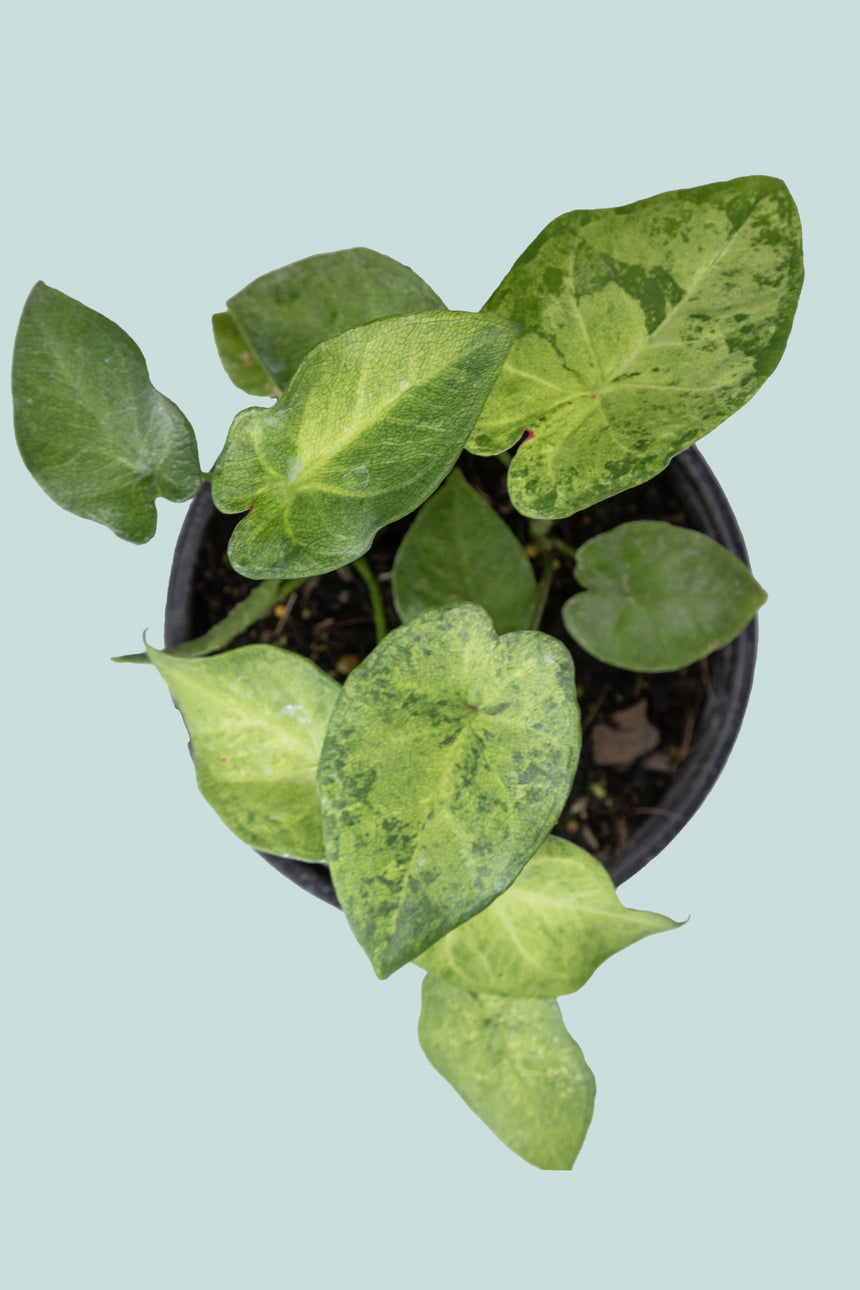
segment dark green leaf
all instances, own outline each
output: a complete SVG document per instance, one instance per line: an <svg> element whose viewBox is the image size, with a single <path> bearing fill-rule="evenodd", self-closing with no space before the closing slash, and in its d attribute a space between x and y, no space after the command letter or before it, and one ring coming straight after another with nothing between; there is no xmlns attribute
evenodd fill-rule
<svg viewBox="0 0 860 1290"><path fill-rule="evenodd" d="M524 515L548 518L563 517L655 476L673 456L697 440L746 403L774 369L786 345L802 281L801 230L796 208L782 181L756 176L661 195L618 209L571 212L553 221L524 253L486 305L487 310L522 323L525 332L514 348L467 447L487 455L507 448L527 429L531 432L514 457L509 480L511 500Z"/></svg>
<svg viewBox="0 0 860 1290"><path fill-rule="evenodd" d="M418 965L438 977L469 990L525 997L553 997L578 990L605 959L644 937L679 926L663 915L626 908L618 898L613 882L602 865L587 852L560 837L549 836L510 886L486 909L442 938L419 958Z"/></svg>
<svg viewBox="0 0 860 1290"><path fill-rule="evenodd" d="M201 479L194 432L181 411L151 385L143 355L133 340L112 321L40 282L30 292L18 328L13 363L13 387L16 439L25 464L44 491L64 509L106 525L120 537L137 544L149 541L156 529L156 496L182 502L197 494Z"/></svg>
<svg viewBox="0 0 860 1290"><path fill-rule="evenodd" d="M243 842L273 854L313 861L324 858L319 798L315 786L317 764L329 718L340 686L309 660L272 645L250 645L208 658L182 658L147 646L147 654L164 679L185 721L192 743L198 787L220 818Z"/></svg>
<svg viewBox="0 0 860 1290"><path fill-rule="evenodd" d="M419 1040L428 1060L505 1145L533 1165L546 1170L570 1170L579 1154L592 1117L595 1093L595 1081L579 1047L566 1030L555 999L514 999L492 994L472 993L428 975L423 984Z"/></svg>
<svg viewBox="0 0 860 1290"><path fill-rule="evenodd" d="M221 363L233 383L245 392L253 395L277 397L281 391L253 353L249 344L242 335L235 321L227 311L212 316L213 332Z"/></svg>
<svg viewBox="0 0 860 1290"><path fill-rule="evenodd" d="M478 604L488 611L499 634L527 628L536 597L536 584L527 554L508 526L465 480L460 471L456 469L413 521L398 550L393 569L393 591L395 606L402 621L406 622L429 609L467 602Z"/></svg>
<svg viewBox="0 0 860 1290"><path fill-rule="evenodd" d="M445 308L438 296L409 267L365 247L314 256L281 268L257 279L227 301L226 305L246 346L278 388L283 389L311 349L325 339L382 317ZM236 377L242 374L231 361L235 343L232 339L225 351L216 329L216 340L226 370L234 382L249 393L262 394L271 391L248 386Z"/></svg>
<svg viewBox="0 0 860 1290"><path fill-rule="evenodd" d="M712 539L696 531L652 520L626 523L585 543L576 553L576 579L586 590L569 598L562 610L565 628L580 645L601 661L637 672L662 672L682 668L730 642L741 632L767 598L745 564Z"/></svg>
<svg viewBox="0 0 860 1290"><path fill-rule="evenodd" d="M234 569L254 579L303 577L326 572L352 561L368 550L378 529L415 509L451 470L477 418L518 328L488 315L433 311L376 321L324 341L310 353L274 408L249 408L235 418L213 476L213 498L218 508L228 514L253 508L234 530L228 553Z"/></svg>
<svg viewBox="0 0 860 1290"><path fill-rule="evenodd" d="M571 658L556 639L532 631L497 637L486 613L474 604L430 612L389 634L347 679L332 715L318 772L326 849L336 890L353 930L380 976L387 976L485 906L509 885L556 821L568 795L579 752L579 717Z"/></svg>

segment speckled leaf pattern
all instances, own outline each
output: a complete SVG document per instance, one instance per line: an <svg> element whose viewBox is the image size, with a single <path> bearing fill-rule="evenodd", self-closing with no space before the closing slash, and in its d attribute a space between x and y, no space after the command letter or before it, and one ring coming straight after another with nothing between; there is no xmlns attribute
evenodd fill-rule
<svg viewBox="0 0 860 1290"><path fill-rule="evenodd" d="M250 344L241 333L230 312L222 312L212 316L212 329L222 366L232 382L244 392L259 396L278 397L280 389L252 351Z"/></svg>
<svg viewBox="0 0 860 1290"><path fill-rule="evenodd" d="M419 1040L428 1060L504 1144L535 1167L550 1170L570 1170L578 1156L592 1118L596 1083L580 1049L567 1031L555 999L515 999L487 993L473 993L428 975L423 984Z"/></svg>
<svg viewBox="0 0 860 1290"><path fill-rule="evenodd" d="M311 349L325 339L381 317L445 308L436 293L411 269L389 257L363 247L312 256L257 278L227 302L228 314L244 343L244 353L266 373L277 394L283 389ZM257 394L273 393L256 381L253 389L234 361L235 338L230 337L224 324L214 325L216 341L226 372L241 389Z"/></svg>
<svg viewBox="0 0 860 1290"><path fill-rule="evenodd" d="M742 631L768 597L744 563L711 538L696 531L657 521L635 521L593 538L578 549L575 570L577 581L586 589L567 600L561 615L566 629L581 646L604 663L637 672L663 672L682 668L730 642Z"/></svg>
<svg viewBox="0 0 860 1290"><path fill-rule="evenodd" d="M529 431L512 464L508 486L513 504L526 516L552 518L566 516L657 475L673 456L699 439L748 401L776 366L786 344L803 278L800 223L792 198L781 180L755 176L661 195L617 209L571 212L553 221L519 259L485 307L496 314L522 322L525 332L515 346L467 447L485 454L500 452Z"/></svg>
<svg viewBox="0 0 860 1290"><path fill-rule="evenodd" d="M312 861L324 858L320 805L316 787L316 769L327 725L340 687L317 666L303 657L270 645L249 645L208 658L182 658L146 646L148 656L165 680L185 722L192 744L198 787L220 818L243 842L269 853Z"/></svg>
<svg viewBox="0 0 860 1290"><path fill-rule="evenodd" d="M274 408L248 408L235 418L213 476L213 501L226 514L253 509L235 528L228 551L233 568L253 579L304 577L326 572L351 562L368 550L378 529L412 511L425 500L451 470L477 418L519 327L485 315L435 311L378 320L324 341L311 352Z"/></svg>
<svg viewBox="0 0 860 1290"><path fill-rule="evenodd" d="M426 611L468 601L487 609L499 634L528 628L536 596L536 583L528 555L505 522L455 468L448 480L422 508L401 542L393 567L393 591L395 606L403 623Z"/></svg>
<svg viewBox="0 0 860 1290"><path fill-rule="evenodd" d="M136 344L116 323L40 281L30 293L20 320L13 360L13 392L16 437L22 458L37 482L58 506L105 525L122 538L138 545L149 540L156 530L156 496L183 502L197 493L201 478L194 431L180 410L150 384L145 359Z"/></svg>
<svg viewBox="0 0 860 1290"><path fill-rule="evenodd" d="M644 937L679 926L674 921L659 914L625 908L617 896L613 882L602 865L587 852L560 837L549 836L510 887L482 912L444 937L419 958L418 965L438 977L468 990L524 997L553 997L577 991L607 958Z"/></svg>
<svg viewBox="0 0 860 1290"><path fill-rule="evenodd" d="M318 773L326 851L337 893L354 933L380 976L385 977L488 904L511 883L555 823L568 795L579 753L580 735L572 660L560 642L541 633L523 632L497 637L487 613L475 605L429 612L389 634L347 679L329 724Z"/></svg>

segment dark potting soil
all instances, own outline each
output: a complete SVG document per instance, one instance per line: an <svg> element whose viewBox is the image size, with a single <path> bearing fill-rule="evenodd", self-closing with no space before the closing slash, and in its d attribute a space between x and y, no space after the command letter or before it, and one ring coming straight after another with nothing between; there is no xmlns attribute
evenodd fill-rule
<svg viewBox="0 0 860 1290"><path fill-rule="evenodd" d="M567 634L560 619L563 603L579 588L570 557L554 555L555 574L540 629L562 640L574 659L583 726L582 753L569 799L554 832L572 840L605 862L618 854L648 814L661 813L660 802L690 748L698 716L709 691L706 660L676 672L642 675L604 665L583 651ZM231 644L270 643L303 654L340 682L373 650L376 640L371 604L364 581L350 566L311 579ZM678 498L662 476L553 525L553 533L573 549L597 534L633 519L663 520L686 526L689 521ZM235 573L225 559L227 542L240 517L216 514L208 529L195 576L193 636L201 635L258 585ZM505 468L497 458L479 458L465 452L458 464L466 477L494 506L526 548L540 577L541 555L530 542L529 521L516 512L508 499ZM382 589L389 628L399 624L391 592L391 569L398 546L411 521L411 516L381 529L366 557Z"/></svg>

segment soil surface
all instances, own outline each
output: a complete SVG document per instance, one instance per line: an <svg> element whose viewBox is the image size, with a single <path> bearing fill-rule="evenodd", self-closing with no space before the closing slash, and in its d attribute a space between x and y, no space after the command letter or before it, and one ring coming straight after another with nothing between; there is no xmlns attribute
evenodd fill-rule
<svg viewBox="0 0 860 1290"><path fill-rule="evenodd" d="M604 665L583 651L567 634L560 619L563 603L579 588L570 558L555 555L556 571L540 629L560 639L573 655L583 724L583 748L572 791L554 832L570 839L605 862L618 855L647 815L661 812L660 801L688 753L709 686L706 660L676 672L642 675ZM276 644L307 656L340 682L374 648L376 641L371 606L364 582L351 566L308 580L270 615L234 641L232 647L255 642ZM663 476L553 525L553 533L574 549L593 536L633 519L663 520L686 526L689 518ZM221 618L256 585L232 571L225 554L230 534L241 516L216 515L208 531L196 573L193 636L200 635ZM465 453L458 464L469 482L488 498L532 556L537 578L541 572L541 556L530 544L529 522L514 510L507 496L504 465L496 458L479 458ZM413 516L381 529L367 558L383 592L389 628L399 625L391 594L391 569L398 546Z"/></svg>

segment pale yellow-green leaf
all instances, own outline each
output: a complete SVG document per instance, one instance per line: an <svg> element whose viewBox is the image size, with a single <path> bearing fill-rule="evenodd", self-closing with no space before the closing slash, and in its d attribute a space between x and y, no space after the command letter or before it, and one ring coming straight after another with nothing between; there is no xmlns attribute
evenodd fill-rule
<svg viewBox="0 0 860 1290"><path fill-rule="evenodd" d="M548 1170L570 1170L578 1156L592 1117L596 1083L580 1049L566 1030L555 999L515 999L492 994L471 993L428 974L423 984L419 1040L429 1061L504 1144L535 1167Z"/></svg>
<svg viewBox="0 0 860 1290"><path fill-rule="evenodd" d="M441 978L466 989L524 997L552 997L577 991L605 959L644 937L679 926L668 917L624 907L607 872L595 858L561 837L549 836L510 887L481 912L438 941L417 960L419 966Z"/></svg>
<svg viewBox="0 0 860 1290"><path fill-rule="evenodd" d="M522 324L524 332L512 349L467 447L484 455L500 452L528 432L512 463L509 479L510 498L524 515L547 518L564 517L654 476L675 456L745 404L776 367L789 334L803 278L800 223L792 198L781 180L755 176L660 195L617 209L574 211L555 219L522 255L484 308Z"/></svg>
<svg viewBox="0 0 860 1290"><path fill-rule="evenodd" d="M320 805L315 782L321 746L340 686L304 657L270 645L250 645L207 658L182 658L146 646L147 654L167 684L189 730L199 790L228 827L245 843L267 852L312 861L324 859Z"/></svg>

